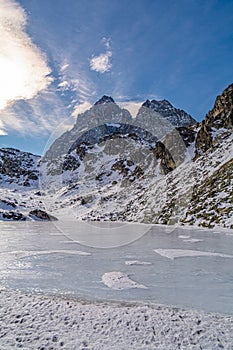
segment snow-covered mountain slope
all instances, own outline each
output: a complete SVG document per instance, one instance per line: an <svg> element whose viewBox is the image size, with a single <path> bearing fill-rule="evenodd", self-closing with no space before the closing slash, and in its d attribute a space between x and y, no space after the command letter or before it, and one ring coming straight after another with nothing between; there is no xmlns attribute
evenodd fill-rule
<svg viewBox="0 0 233 350"><path fill-rule="evenodd" d="M200 223L203 226L210 227L214 227L215 224L233 228L233 180L232 176L233 172L233 159L226 162L222 162L212 174L211 176L205 177L199 182L198 187L193 189L193 194L190 201L189 206L184 218L181 218L183 222L192 224L196 222Z"/></svg>
<svg viewBox="0 0 233 350"><path fill-rule="evenodd" d="M213 110L208 113L202 124L193 124L193 120L186 117L181 110L181 118L181 126L175 128L165 115L160 115L159 109L164 110L169 114L173 108L168 101L150 101L158 107L142 106L136 118L132 118L128 111L120 108L111 97L104 96L89 110L79 116L73 128L54 141L40 162L38 158L12 149L4 150L0 165L1 173L0 212L20 212L28 219L34 219L32 209L44 210L59 218L67 218L87 220L136 221L134 222L192 225L210 227L217 226L233 228L233 205L232 172L233 168L232 97L232 86L229 86L217 99ZM38 161L40 164L40 181L31 179L32 175L29 171L38 176ZM25 170L14 171L17 167ZM38 213L41 218L46 214ZM217 108L220 100L221 107ZM17 160L19 166L14 165Z"/></svg>
<svg viewBox="0 0 233 350"><path fill-rule="evenodd" d="M148 223L174 224L175 223L196 225L210 227L217 225L225 227L233 227L232 178L233 149L232 142L233 138L231 134L225 139L220 141L209 151L195 162L186 162L165 176L153 171L132 181L132 172L127 163L121 164L113 170L112 159L106 161L105 171L95 177L87 175L82 167L80 181L63 187L54 197L53 203L60 201L61 206L72 208L75 216L85 220L99 220L136 221ZM101 158L98 169L102 167L103 163ZM59 207L52 207L56 211ZM154 165L158 172L159 168ZM93 174L93 169L89 172Z"/></svg>
<svg viewBox="0 0 233 350"><path fill-rule="evenodd" d="M79 210L86 215L86 211L82 204L88 204L89 208L96 204L101 206L102 201L107 201L107 197L121 198L122 191L130 195L131 182L135 186L142 181L163 176L174 169L188 157L188 152L180 133L160 114L149 109L143 120L139 122L131 117L130 113L116 105L112 98L103 96L91 109L79 116L73 128L65 133L53 143L41 161L41 185L44 191L54 195L54 201L49 200L47 206L50 211L56 209L55 202L63 207L72 207L78 213L76 216L80 217ZM105 194L111 186L109 195ZM104 199L99 193L103 193Z"/></svg>
<svg viewBox="0 0 233 350"><path fill-rule="evenodd" d="M59 188L56 187L53 200L48 207L60 215L68 208L72 208L74 217L85 220L101 220L138 221L148 223L158 223L171 224L175 223L197 225L210 227L217 225L228 227L232 227L232 195L231 160L233 156L232 143L232 129L226 127L211 129L214 141L203 154L194 161L192 159L196 152L197 138L201 126L197 124L186 127L184 126L172 130L166 129L167 134L163 138L163 147L169 152L160 156L149 143L142 141L136 134L132 140L127 133L114 133L103 136L104 132L95 128L91 131L91 135L86 134L82 141L76 142L63 161L62 180ZM147 112L144 105L144 120L140 127L144 126L147 131L152 120L158 113L153 114L150 108ZM172 165L168 171L164 171L163 166L165 160ZM218 188L213 193L211 183L216 182L218 178ZM94 136L96 132L100 136L97 141ZM177 137L177 130L182 137ZM76 169L69 167L72 163ZM105 100L104 106L110 102ZM158 148L158 141L154 140ZM91 138L92 142L88 143ZM140 153L141 157L136 153Z"/></svg>
<svg viewBox="0 0 233 350"><path fill-rule="evenodd" d="M23 152L12 148L2 148L0 151L0 220L7 220L5 221L13 220L20 221L31 220L50 219L44 215L40 210L45 208L41 198L41 194L39 190L39 164L41 157L27 152Z"/></svg>

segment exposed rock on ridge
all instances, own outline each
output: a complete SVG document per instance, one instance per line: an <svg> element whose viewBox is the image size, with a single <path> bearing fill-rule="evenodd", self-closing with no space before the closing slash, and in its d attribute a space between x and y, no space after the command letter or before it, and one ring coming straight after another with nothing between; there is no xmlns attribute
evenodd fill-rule
<svg viewBox="0 0 233 350"><path fill-rule="evenodd" d="M187 113L183 110L175 108L170 102L164 99L164 100L159 101L155 100L147 100L143 103L142 107L145 107L150 109L161 114L166 120L170 122L173 126L178 127L186 127L195 123L196 123L195 119L193 118Z"/></svg>
<svg viewBox="0 0 233 350"><path fill-rule="evenodd" d="M38 164L40 157L27 152L22 152L16 149L10 148L2 148L0 151L0 183L2 179L5 182L12 183L14 182L18 184L30 187L31 185L35 185L35 183L38 179L39 173L39 169Z"/></svg>
<svg viewBox="0 0 233 350"><path fill-rule="evenodd" d="M221 95L217 96L213 109L209 111L204 120L202 121L201 126L198 132L195 145L196 149L195 158L197 158L202 154L212 147L215 141L219 136L223 137L229 134L233 128L233 83L225 89Z"/></svg>
<svg viewBox="0 0 233 350"><path fill-rule="evenodd" d="M110 103L115 103L114 99L110 96L104 95L103 97L94 104L95 105Z"/></svg>

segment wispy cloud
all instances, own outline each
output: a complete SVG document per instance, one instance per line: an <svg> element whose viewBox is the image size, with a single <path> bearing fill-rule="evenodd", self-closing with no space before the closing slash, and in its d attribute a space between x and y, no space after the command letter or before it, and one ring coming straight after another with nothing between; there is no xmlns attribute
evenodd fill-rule
<svg viewBox="0 0 233 350"><path fill-rule="evenodd" d="M0 120L0 136L7 135L7 133L5 129L4 128L3 122Z"/></svg>
<svg viewBox="0 0 233 350"><path fill-rule="evenodd" d="M12 0L0 0L0 86L0 110L4 109L12 102L23 99L31 99L41 91L47 88L52 79L49 75L51 71L42 52L38 49L29 36L25 31L27 18L25 12L19 4Z"/></svg>
<svg viewBox="0 0 233 350"><path fill-rule="evenodd" d="M88 102L84 102L80 104L76 104L74 108L74 110L72 114L73 117L77 117L80 114L84 112L90 108L91 108L92 104Z"/></svg>
<svg viewBox="0 0 233 350"><path fill-rule="evenodd" d="M107 50L111 50L111 39L109 38L104 37L103 36L102 41L105 46Z"/></svg>
<svg viewBox="0 0 233 350"><path fill-rule="evenodd" d="M66 118L68 117L67 109L64 106L61 100L54 91L50 90L39 93L36 97L30 100L21 100L16 102L11 106L0 112L0 119L1 119L5 129L10 132L13 130L22 135L28 135L29 132L31 136L32 135L49 135L57 126L60 123ZM1 130L1 123L0 128Z"/></svg>
<svg viewBox="0 0 233 350"><path fill-rule="evenodd" d="M106 48L106 52L101 54L97 56L93 56L90 60L90 69L100 73L104 73L110 71L111 67L112 69L112 64L110 61L112 54L110 42L110 39L104 37L102 40Z"/></svg>
<svg viewBox="0 0 233 350"><path fill-rule="evenodd" d="M88 78L85 74L86 73L82 72L78 69L73 67L71 63L67 63L66 64L67 60L64 61L66 62L62 64L59 70L59 77L58 90L62 92L69 91L74 94L73 95L73 99L74 99L80 103L86 102L92 96L96 93L94 84Z"/></svg>
<svg viewBox="0 0 233 350"><path fill-rule="evenodd" d="M60 71L63 72L64 72L68 69L69 65L68 63L65 63L61 66Z"/></svg>

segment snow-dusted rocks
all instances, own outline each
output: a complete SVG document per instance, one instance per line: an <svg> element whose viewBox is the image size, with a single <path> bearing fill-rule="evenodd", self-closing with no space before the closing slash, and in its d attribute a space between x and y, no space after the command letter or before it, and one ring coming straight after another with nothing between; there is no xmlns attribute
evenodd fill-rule
<svg viewBox="0 0 233 350"><path fill-rule="evenodd" d="M214 145L217 140L221 137L223 138L228 136L232 132L233 128L233 83L225 89L221 95L217 96L213 109L209 111L202 123L200 128L197 134L196 143L196 151L195 153L196 159Z"/></svg>
<svg viewBox="0 0 233 350"><path fill-rule="evenodd" d="M71 210L73 219L101 221L130 221L147 223L197 225L211 228L216 225L233 229L232 182L233 141L232 128L232 84L217 99L213 110L209 112L200 126L185 112L174 107L167 101L147 100L139 110L135 119L128 111L119 107L110 96L104 96L90 109L78 116L75 126L55 140L42 159L18 150L8 149L0 149L0 213L0 219L14 220L35 219L29 212L38 209L56 217L65 217ZM41 175L39 189L37 177L40 171Z"/></svg>
<svg viewBox="0 0 233 350"><path fill-rule="evenodd" d="M30 210L29 215L30 217L36 219L34 220L45 221L56 221L57 219L57 218L40 209L36 209L31 211Z"/></svg>
<svg viewBox="0 0 233 350"><path fill-rule="evenodd" d="M10 148L0 148L0 181L1 187L12 184L21 186L30 187L36 186L38 182L39 170L38 164L40 157L27 152L23 152L16 149Z"/></svg>

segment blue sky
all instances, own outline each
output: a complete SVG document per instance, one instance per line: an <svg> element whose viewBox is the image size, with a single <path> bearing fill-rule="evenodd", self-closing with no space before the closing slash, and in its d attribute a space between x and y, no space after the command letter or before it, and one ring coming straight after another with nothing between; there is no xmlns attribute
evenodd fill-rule
<svg viewBox="0 0 233 350"><path fill-rule="evenodd" d="M185 110L200 121L212 106L217 95L233 81L233 0L227 0L103 0L0 0L0 75L4 77L0 82L0 147L14 147L41 154L50 135L60 124L68 125L75 121L78 113L88 107L104 94L111 95L115 100L131 106L148 98L167 99L174 105Z"/></svg>

